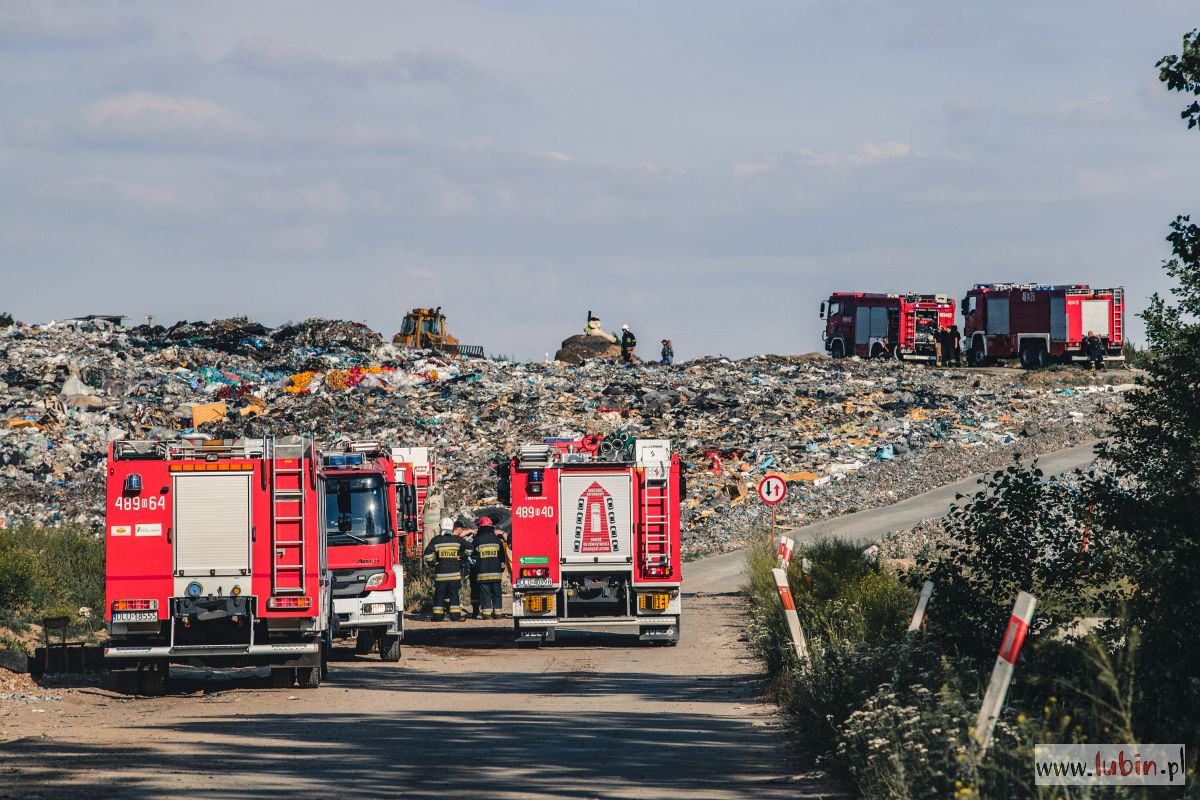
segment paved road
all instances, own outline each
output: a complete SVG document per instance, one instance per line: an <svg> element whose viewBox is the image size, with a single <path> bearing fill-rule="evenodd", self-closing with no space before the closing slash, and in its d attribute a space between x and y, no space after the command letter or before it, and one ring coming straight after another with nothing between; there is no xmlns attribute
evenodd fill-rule
<svg viewBox="0 0 1200 800"><path fill-rule="evenodd" d="M991 471L973 476L890 505L833 518L789 530L787 534L801 544L823 537L869 542L878 540L888 532L910 528L927 518L944 516L955 501L956 494L968 495L978 490L978 482ZM728 586L744 582L744 554L741 550L687 564L687 587L689 591L726 591ZM1089 465L1094 459L1094 441L1038 457L1039 467L1048 475L1062 474Z"/></svg>

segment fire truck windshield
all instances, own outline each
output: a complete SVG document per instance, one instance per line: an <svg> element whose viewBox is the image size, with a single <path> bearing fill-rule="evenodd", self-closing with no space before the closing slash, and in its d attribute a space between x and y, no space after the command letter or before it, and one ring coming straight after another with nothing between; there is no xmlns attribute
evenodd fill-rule
<svg viewBox="0 0 1200 800"><path fill-rule="evenodd" d="M390 541L391 534L387 511L386 487L380 476L331 476L326 479L326 502L325 507L327 544L331 546L381 544Z"/></svg>

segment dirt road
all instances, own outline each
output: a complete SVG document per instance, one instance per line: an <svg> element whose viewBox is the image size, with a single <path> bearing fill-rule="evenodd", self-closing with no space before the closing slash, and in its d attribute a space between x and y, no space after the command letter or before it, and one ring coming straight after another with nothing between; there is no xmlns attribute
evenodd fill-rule
<svg viewBox="0 0 1200 800"><path fill-rule="evenodd" d="M327 682L318 690L272 690L265 672L245 672L233 678L193 672L166 697L128 699L101 688L38 688L62 696L60 701L24 703L0 700L0 798L119 797L128 800L201 794L220 798L306 798L407 796L705 798L846 797L823 773L806 774L774 706L757 702L764 689L761 670L739 638L745 630L741 604L730 581L715 587L729 594L686 595L683 640L676 648L639 646L617 637L560 635L559 642L538 651L513 648L510 623L414 623L400 666L342 651Z"/></svg>

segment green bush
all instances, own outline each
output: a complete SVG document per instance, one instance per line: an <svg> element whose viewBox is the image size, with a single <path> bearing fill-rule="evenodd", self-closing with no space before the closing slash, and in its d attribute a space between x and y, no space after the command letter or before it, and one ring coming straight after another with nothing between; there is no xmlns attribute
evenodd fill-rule
<svg viewBox="0 0 1200 800"><path fill-rule="evenodd" d="M76 525L51 528L29 525L0 529L0 623L19 629L53 615L71 617L73 633L92 632L103 624L104 590L104 539Z"/></svg>
<svg viewBox="0 0 1200 800"><path fill-rule="evenodd" d="M1040 469L1024 467L1018 463L992 474L981 491L964 504L953 508L943 523L949 538L918 566L935 584L934 608L953 609L953 613L930 613L928 628L962 653L988 665L993 659L1018 591L1026 591L1039 598L1031 633L1042 639L1060 634L1080 616L1093 616L1115 606L1122 597L1123 585L1117 580L1123 545L1121 538L1089 524L1089 494L1080 490L1075 481L1045 478ZM1090 548L1083 553L1082 542L1086 530Z"/></svg>

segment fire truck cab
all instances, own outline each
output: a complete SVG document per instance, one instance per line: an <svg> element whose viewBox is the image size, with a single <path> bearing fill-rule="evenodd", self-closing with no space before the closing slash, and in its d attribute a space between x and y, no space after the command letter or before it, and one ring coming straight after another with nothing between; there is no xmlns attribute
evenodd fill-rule
<svg viewBox="0 0 1200 800"><path fill-rule="evenodd" d="M209 667L270 666L276 687L316 688L324 677L332 631L332 608L323 519L324 493L318 490L318 457L311 438L293 437L235 440L119 441L110 445L107 463L106 529L106 620L110 637L104 656L128 667L117 672L128 691L160 692L171 663L197 662Z"/></svg>
<svg viewBox="0 0 1200 800"><path fill-rule="evenodd" d="M1061 285L990 283L975 285L963 299L964 337L968 363L973 366L985 366L999 359L1018 359L1023 367L1030 369L1043 367L1051 362L1087 361L1082 343L1090 330L1102 340L1105 361L1123 361L1124 292L1122 288L1092 289L1087 284Z"/></svg>
<svg viewBox="0 0 1200 800"><path fill-rule="evenodd" d="M954 325L955 301L945 294L896 294L839 292L831 295L820 307L820 317L826 321L824 336L825 349L834 358L857 356L864 358L894 357L900 360L934 363L936 359L936 332L940 327Z"/></svg>
<svg viewBox="0 0 1200 800"><path fill-rule="evenodd" d="M332 578L333 609L341 636L354 635L356 652L362 655L378 648L381 660L394 662L400 659L404 627L404 576L401 564L400 497L408 495L397 482L391 456L380 443L342 441L321 450L320 479L324 496L324 524L328 563Z"/></svg>
<svg viewBox="0 0 1200 800"><path fill-rule="evenodd" d="M636 632L641 640L675 645L679 640L681 611L680 504L683 491L680 463L667 440L641 439L612 434L575 439L554 439L521 447L518 455L509 462L508 481L501 481L501 500L512 506L513 617L517 641L538 644L554 640L557 629L622 630Z"/></svg>

